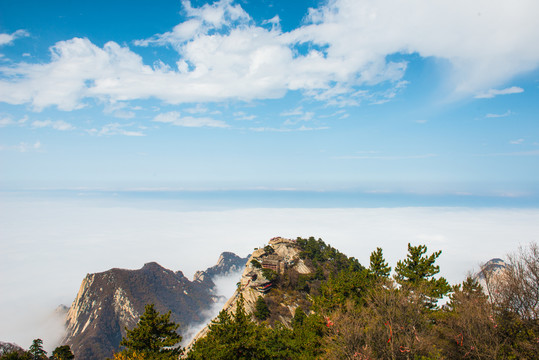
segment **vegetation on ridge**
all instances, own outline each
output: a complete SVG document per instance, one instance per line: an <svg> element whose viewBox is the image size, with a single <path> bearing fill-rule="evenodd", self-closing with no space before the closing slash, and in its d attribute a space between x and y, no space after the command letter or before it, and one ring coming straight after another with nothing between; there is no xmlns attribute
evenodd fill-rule
<svg viewBox="0 0 539 360"><path fill-rule="evenodd" d="M533 359L539 352L539 247L535 244L510 257L504 269L497 273L484 269L485 290L475 278L469 277L461 284L452 286L442 277L438 276L440 269L436 263L441 251L428 254L426 245L413 246L409 243L407 257L396 264L393 277L390 277L391 268L384 258L382 249L378 248L371 254L369 267L365 268L355 259L346 256L319 239L297 239L301 259L314 271L310 274L299 274L290 268L274 274L274 288L264 297L259 297L253 314L247 314L241 294L234 312L223 311L211 322L207 336L198 340L184 357L191 360L208 359L224 360L241 359L415 359L419 360L440 359ZM177 359L182 350L176 346L180 338L176 332L177 326L166 316L150 311L153 306L147 306L147 311L135 329L130 330L122 342L127 348L114 356L114 360L165 359ZM289 324L278 321L280 308L292 297L297 306ZM0 359L27 359L32 357L11 357L7 354ZM439 300L445 297L448 301L441 306Z"/></svg>

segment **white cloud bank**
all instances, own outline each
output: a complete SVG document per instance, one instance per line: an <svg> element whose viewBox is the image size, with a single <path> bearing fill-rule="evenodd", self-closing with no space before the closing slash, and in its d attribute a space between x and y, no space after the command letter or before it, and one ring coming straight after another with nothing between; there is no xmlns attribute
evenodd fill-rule
<svg viewBox="0 0 539 360"><path fill-rule="evenodd" d="M223 0L196 9L187 1L182 2L188 18L168 32L134 42L139 46L172 46L181 58L173 68L160 62L151 66L145 65L142 58L128 47L110 41L101 48L86 39L76 38L56 43L51 49L51 62L42 64L20 63L0 68L4 76L0 83L0 101L12 104L31 104L36 111L52 105L64 110L83 108L88 97L112 102L156 98L170 104L280 98L289 90L300 90L307 96L337 104L356 104L366 94L362 88L386 82L390 88L388 93L396 94L408 66L404 60L390 61L388 55L417 53L421 56L445 59L450 64L452 72L447 79L456 94L489 97L508 92L489 89L502 85L515 76L537 68L539 64L539 47L535 46L539 31L539 23L535 17L539 12L539 2L532 0L513 0L510 4L503 0L444 0L440 1L420 0L401 1L385 0L332 0L316 9L311 9L304 25L290 32L282 32L276 19L259 27L242 8L228 0ZM507 88L515 94L519 88ZM298 45L309 50L301 52Z"/></svg>
<svg viewBox="0 0 539 360"><path fill-rule="evenodd" d="M100 203L41 200L3 199L0 203L0 226L2 230L0 260L0 339L29 346L34 338L41 337L49 347L56 333L45 332L36 319L49 313L62 303L68 305L73 301L82 280L87 273L99 272L115 267L138 269L146 262L155 261L170 269L181 270L189 277L196 271L214 265L221 251L232 251L244 256L275 236L292 237L320 237L349 256L355 256L362 264L368 264L370 253L377 247L382 247L387 260L393 268L397 260L406 257L407 243L426 244L430 251L443 250L439 262L443 274L453 283L462 281L467 271L476 269L480 263L516 250L518 245L536 241L539 233L539 209L404 208L354 209L246 209L219 211L186 211L166 209L167 204L144 203Z"/></svg>

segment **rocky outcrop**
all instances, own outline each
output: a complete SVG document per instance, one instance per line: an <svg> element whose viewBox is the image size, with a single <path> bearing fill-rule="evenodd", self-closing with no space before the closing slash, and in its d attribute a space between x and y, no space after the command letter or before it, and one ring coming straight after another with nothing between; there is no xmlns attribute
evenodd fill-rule
<svg viewBox="0 0 539 360"><path fill-rule="evenodd" d="M506 268L506 264L505 261L499 258L493 258L481 266L481 270L473 276L480 284L487 295L496 287L503 276Z"/></svg>
<svg viewBox="0 0 539 360"><path fill-rule="evenodd" d="M218 259L217 264L209 268L204 271L198 271L194 274L193 279L194 282L201 282L212 281L213 278L220 276L228 276L241 270L245 267L246 261L248 260L249 256L245 258L240 257L233 253L229 252L223 252Z"/></svg>
<svg viewBox="0 0 539 360"><path fill-rule="evenodd" d="M286 239L277 237L270 240L267 246L260 248L254 250L245 267L237 288L234 294L224 305L223 310L232 313L236 310L238 300L243 296L245 310L249 315L255 312L255 304L259 296L266 296L271 290L273 286L273 282L271 278L271 273L264 269L272 270L279 274L292 271L302 274L310 274L312 271L299 256L301 250L295 240ZM284 316L279 319L284 324L290 323L298 304L292 303L286 305L283 300L282 305L288 309L289 316ZM208 326L206 326L196 335L187 347L189 349L199 339L205 336L208 332Z"/></svg>
<svg viewBox="0 0 539 360"><path fill-rule="evenodd" d="M66 335L62 342L69 345L78 360L104 359L111 356L118 349L120 341L125 334L125 329L134 327L147 304L153 303L159 312L164 313L171 311L171 319L180 325L180 333L191 324L203 321L202 314L214 304L218 299L213 293L214 284L212 278L221 274L227 274L236 267L245 265L246 259L230 253L223 253L217 265L197 274L194 281L187 279L181 271L176 272L166 269L154 262L145 264L140 270L113 269L100 273L88 274L82 282L77 297L67 312L66 323Z"/></svg>

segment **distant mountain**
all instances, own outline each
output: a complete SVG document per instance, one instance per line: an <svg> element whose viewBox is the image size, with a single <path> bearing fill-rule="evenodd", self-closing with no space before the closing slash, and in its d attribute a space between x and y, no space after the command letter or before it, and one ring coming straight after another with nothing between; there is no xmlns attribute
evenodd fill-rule
<svg viewBox="0 0 539 360"><path fill-rule="evenodd" d="M13 343L9 343L0 341L0 357L4 355L5 354L15 352L19 353L23 353L25 350L19 346Z"/></svg>
<svg viewBox="0 0 539 360"><path fill-rule="evenodd" d="M505 261L499 258L493 258L481 266L481 270L476 273L473 277L477 280L482 287L485 293L487 294L496 286L496 282L503 273L506 267Z"/></svg>
<svg viewBox="0 0 539 360"><path fill-rule="evenodd" d="M202 321L202 314L212 306L218 299L213 293L215 285L211 279L221 275L225 275L244 267L249 257L243 258L228 252L221 255L216 265L202 272L197 272L193 281L186 278L181 271L174 272L165 268L154 262L148 263L138 270L113 269L100 273L88 274L82 282L78 295L66 315L66 334L61 344L69 344L77 360L100 360L112 356L113 352L119 348L119 344L125 333L125 327L130 328L134 327L143 311L146 304L153 303L159 312L164 313L171 311L171 319L180 325L180 333L190 325Z"/></svg>

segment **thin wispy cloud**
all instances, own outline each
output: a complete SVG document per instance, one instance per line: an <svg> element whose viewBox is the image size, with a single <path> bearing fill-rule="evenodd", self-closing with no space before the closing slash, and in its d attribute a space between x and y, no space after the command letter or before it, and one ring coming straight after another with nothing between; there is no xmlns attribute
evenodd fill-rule
<svg viewBox="0 0 539 360"><path fill-rule="evenodd" d="M500 118L509 116L513 113L509 110L501 114L489 113L485 115L485 118Z"/></svg>
<svg viewBox="0 0 539 360"><path fill-rule="evenodd" d="M297 128L283 128L261 127L253 127L248 130L250 130L256 132L296 132L313 131L317 131L326 130L330 128L325 126L317 127L313 127L301 126Z"/></svg>
<svg viewBox="0 0 539 360"><path fill-rule="evenodd" d="M53 121L51 120L39 120L31 122L31 126L34 128L44 128L48 127L61 131L66 131L75 129L76 128L72 125L64 121L60 120Z"/></svg>
<svg viewBox="0 0 539 360"><path fill-rule="evenodd" d="M14 119L10 117L6 117L0 118L0 127L4 127L18 125L22 125L26 123L28 119L28 116L24 116L24 117L18 120L14 120Z"/></svg>
<svg viewBox="0 0 539 360"><path fill-rule="evenodd" d="M230 126L227 123L221 120L217 120L209 117L204 117L182 116L179 112L175 111L170 111L172 112L163 113L156 116L153 120L155 122L169 124L182 127L205 127L226 128Z"/></svg>
<svg viewBox="0 0 539 360"><path fill-rule="evenodd" d="M523 93L525 89L515 86L507 88L498 90L499 89L490 89L485 92L480 93L475 96L475 98L482 99L486 99L493 98L500 95L506 95Z"/></svg>
<svg viewBox="0 0 539 360"><path fill-rule="evenodd" d="M242 111L237 112L233 113L235 120L239 120L250 121L255 119L258 117L255 115L250 115Z"/></svg>
<svg viewBox="0 0 539 360"><path fill-rule="evenodd" d="M100 129L95 129L95 128L87 130L88 134L99 136L111 136L118 135L139 137L146 136L142 131L129 129L127 129L131 127L135 124L110 123L105 125Z"/></svg>
<svg viewBox="0 0 539 360"><path fill-rule="evenodd" d="M508 143L515 145L519 145L523 143L524 143L525 140L523 138L519 138L521 139L512 140Z"/></svg>
<svg viewBox="0 0 539 360"><path fill-rule="evenodd" d="M1 145L0 143L0 151L13 151L23 153L34 151L39 151L42 147L41 141L37 141L33 143L20 142L19 144L15 145Z"/></svg>

